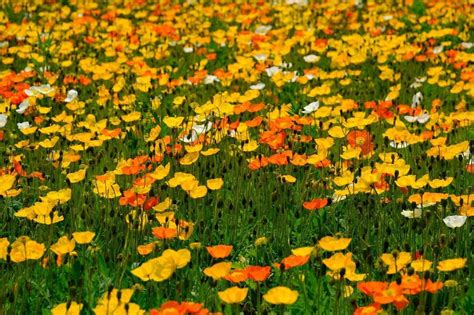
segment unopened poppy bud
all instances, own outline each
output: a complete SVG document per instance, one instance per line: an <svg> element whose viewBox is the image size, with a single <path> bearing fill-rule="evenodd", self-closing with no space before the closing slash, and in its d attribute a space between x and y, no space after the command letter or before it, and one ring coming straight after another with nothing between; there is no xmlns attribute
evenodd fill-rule
<svg viewBox="0 0 474 315"><path fill-rule="evenodd" d="M401 284L402 280L401 276L399 275L401 274L398 274L396 280L396 282L399 286Z"/></svg>
<svg viewBox="0 0 474 315"><path fill-rule="evenodd" d="M446 243L446 236L445 234L441 234L440 237L440 243L441 245L445 245Z"/></svg>
<svg viewBox="0 0 474 315"><path fill-rule="evenodd" d="M423 275L424 279L426 280L430 279L430 271L425 271Z"/></svg>

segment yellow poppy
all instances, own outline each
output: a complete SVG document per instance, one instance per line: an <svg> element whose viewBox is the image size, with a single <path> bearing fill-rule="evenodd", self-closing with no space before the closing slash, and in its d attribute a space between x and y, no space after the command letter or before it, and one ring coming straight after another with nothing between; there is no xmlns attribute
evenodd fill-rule
<svg viewBox="0 0 474 315"><path fill-rule="evenodd" d="M223 291L219 291L218 294L219 297L224 303L231 304L241 303L247 296L248 292L248 288L241 288L234 286Z"/></svg>
<svg viewBox="0 0 474 315"><path fill-rule="evenodd" d="M466 258L456 258L452 259L449 259L438 262L437 268L439 271L448 272L463 268L464 268L465 264L466 264L467 260Z"/></svg>
<svg viewBox="0 0 474 315"><path fill-rule="evenodd" d="M221 189L224 183L222 179L223 178L217 178L213 179L210 179L206 181L207 187L211 190L217 190Z"/></svg>
<svg viewBox="0 0 474 315"><path fill-rule="evenodd" d="M215 280L218 280L226 276L230 272L232 264L231 262L219 262L210 267L205 268L203 272L206 276L211 277Z"/></svg>
<svg viewBox="0 0 474 315"><path fill-rule="evenodd" d="M271 289L265 294L263 296L264 300L269 303L272 304L284 304L289 305L295 303L298 298L298 292L296 291L283 286L279 286Z"/></svg>
<svg viewBox="0 0 474 315"><path fill-rule="evenodd" d="M339 238L330 236L326 236L319 240L318 245L318 246L327 251L337 251L346 249L349 245L351 241L351 238Z"/></svg>
<svg viewBox="0 0 474 315"><path fill-rule="evenodd" d="M76 242L78 244L87 244L91 242L95 236L95 233L90 231L85 231L83 232L76 232L72 233L73 238Z"/></svg>

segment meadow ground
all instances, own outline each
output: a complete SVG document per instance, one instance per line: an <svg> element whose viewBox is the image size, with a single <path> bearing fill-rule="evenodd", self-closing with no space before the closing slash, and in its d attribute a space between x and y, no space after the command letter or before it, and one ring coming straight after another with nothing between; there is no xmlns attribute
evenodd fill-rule
<svg viewBox="0 0 474 315"><path fill-rule="evenodd" d="M474 314L473 192L474 9L473 0L315 1L295 0L273 1L29 0L2 0L0 16L0 314L240 314Z"/></svg>

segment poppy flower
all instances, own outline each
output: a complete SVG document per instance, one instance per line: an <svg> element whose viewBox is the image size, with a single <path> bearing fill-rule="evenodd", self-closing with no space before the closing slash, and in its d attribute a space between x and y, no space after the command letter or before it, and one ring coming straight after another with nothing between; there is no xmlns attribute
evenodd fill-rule
<svg viewBox="0 0 474 315"><path fill-rule="evenodd" d="M270 275L271 271L271 267L269 266L248 266L244 269L248 276L248 278L254 281L259 282L265 281Z"/></svg>
<svg viewBox="0 0 474 315"><path fill-rule="evenodd" d="M143 207L144 210L150 210L154 208L159 202L159 198L155 197L151 197L144 202Z"/></svg>
<svg viewBox="0 0 474 315"><path fill-rule="evenodd" d="M443 282L438 281L434 282L429 279L427 280L422 280L424 281L422 286L424 290L425 290L433 294L437 293L438 291L444 287L444 286Z"/></svg>
<svg viewBox="0 0 474 315"><path fill-rule="evenodd" d="M437 269L440 271L444 272L448 272L463 268L464 268L465 264L466 264L467 260L466 258L456 258L452 259L448 259L444 260L438 262Z"/></svg>
<svg viewBox="0 0 474 315"><path fill-rule="evenodd" d="M218 280L228 275L230 272L232 264L231 262L219 262L210 267L205 268L203 272L206 276L211 277L215 280Z"/></svg>
<svg viewBox="0 0 474 315"><path fill-rule="evenodd" d="M384 290L388 287L388 283L386 282L373 281L370 281L366 282L361 282L357 284L357 288L362 292L367 295L372 297L375 293L380 292Z"/></svg>
<svg viewBox="0 0 474 315"><path fill-rule="evenodd" d="M410 276L406 274L402 276L400 287L403 289L403 293L407 295L416 295L422 291L422 281L418 275L414 274Z"/></svg>
<svg viewBox="0 0 474 315"><path fill-rule="evenodd" d="M233 246L231 245L217 245L215 246L210 246L206 247L207 250L210 255L214 258L225 258L229 256L233 248Z"/></svg>
<svg viewBox="0 0 474 315"><path fill-rule="evenodd" d="M236 269L234 270L224 277L225 280L235 283L239 283L248 280L248 275L245 269Z"/></svg>
<svg viewBox="0 0 474 315"><path fill-rule="evenodd" d="M407 264L411 262L412 258L411 254L407 252L395 252L393 253L386 253L381 256L381 260L382 260L384 264L388 266L388 269L387 274L393 274L400 271L405 268Z"/></svg>
<svg viewBox="0 0 474 315"><path fill-rule="evenodd" d="M404 296L402 287L393 281L388 287L381 291L375 293L373 297L374 302L381 304L392 304L399 310L405 308L409 303L408 299Z"/></svg>
<svg viewBox="0 0 474 315"><path fill-rule="evenodd" d="M76 232L72 233L73 238L76 242L78 244L87 244L91 242L95 236L95 233L90 231L85 231L83 232Z"/></svg>
<svg viewBox="0 0 474 315"><path fill-rule="evenodd" d="M383 312L379 303L374 303L371 305L358 307L354 312L354 315L375 315Z"/></svg>
<svg viewBox="0 0 474 315"><path fill-rule="evenodd" d="M174 228L158 227L156 227L152 229L152 234L159 239L169 239L173 238L177 236L177 230Z"/></svg>
<svg viewBox="0 0 474 315"><path fill-rule="evenodd" d="M329 236L328 236L321 238L318 242L318 246L327 251L337 251L346 249L349 245L352 239L350 238L340 238Z"/></svg>
<svg viewBox="0 0 474 315"><path fill-rule="evenodd" d="M286 271L287 270L296 267L305 265L309 260L310 256L304 256L290 255L282 260L281 262L284 266Z"/></svg>
<svg viewBox="0 0 474 315"><path fill-rule="evenodd" d="M44 244L39 243L33 240L26 236L18 237L11 245L10 256L11 261L17 263L22 262L26 260L37 260L41 258L46 250Z"/></svg>
<svg viewBox="0 0 474 315"><path fill-rule="evenodd" d="M57 305L51 309L51 311L52 315L78 315L80 314L83 307L83 304L78 303L74 301L70 301L72 302L62 303Z"/></svg>
<svg viewBox="0 0 474 315"><path fill-rule="evenodd" d="M375 146L372 141L372 137L370 133L368 131L362 130L353 130L348 133L346 137L349 144L352 148L359 148L361 149L361 153L362 155L366 155L374 151Z"/></svg>
<svg viewBox="0 0 474 315"><path fill-rule="evenodd" d="M271 289L265 294L263 295L263 299L267 302L271 304L281 304L290 305L295 303L298 298L298 292L294 290L292 290L287 287L282 286L278 286Z"/></svg>
<svg viewBox="0 0 474 315"><path fill-rule="evenodd" d="M328 199L326 198L319 199L317 198L310 201L306 202L303 203L303 207L308 210L318 210L324 207L328 204Z"/></svg>
<svg viewBox="0 0 474 315"><path fill-rule="evenodd" d="M219 298L225 303L230 304L234 304L241 303L247 296L248 292L248 288L231 287L223 291L219 291L218 294Z"/></svg>

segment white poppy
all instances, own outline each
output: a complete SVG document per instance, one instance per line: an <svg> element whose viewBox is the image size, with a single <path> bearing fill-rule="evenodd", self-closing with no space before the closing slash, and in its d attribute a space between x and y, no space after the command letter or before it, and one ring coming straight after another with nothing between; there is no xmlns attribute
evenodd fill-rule
<svg viewBox="0 0 474 315"><path fill-rule="evenodd" d="M428 78L424 77L420 77L422 78L415 78L415 82L410 85L410 88L416 88L414 89L421 87L426 80Z"/></svg>
<svg viewBox="0 0 474 315"><path fill-rule="evenodd" d="M433 52L434 54L438 54L442 52L443 52L444 48L441 44L440 46L437 46L433 48Z"/></svg>
<svg viewBox="0 0 474 315"><path fill-rule="evenodd" d="M421 92L417 92L412 98L412 103L411 107L414 108L421 105L421 104L423 100L423 94Z"/></svg>
<svg viewBox="0 0 474 315"><path fill-rule="evenodd" d="M332 202L335 203L339 202L346 199L347 197L346 195L342 195L334 193L331 199L332 199Z"/></svg>
<svg viewBox="0 0 474 315"><path fill-rule="evenodd" d="M215 84L213 83L218 82L220 81L217 76L211 75L207 75L204 80L204 84Z"/></svg>
<svg viewBox="0 0 474 315"><path fill-rule="evenodd" d="M258 83L254 85L252 85L251 84L250 89L255 90L263 90L261 89L265 88L265 84L263 83Z"/></svg>
<svg viewBox="0 0 474 315"><path fill-rule="evenodd" d="M315 101L317 102L313 102L304 107L302 113L305 114L309 114L315 111L319 108L319 101Z"/></svg>
<svg viewBox="0 0 474 315"><path fill-rule="evenodd" d="M411 123L416 122L423 124L429 121L430 117L429 113L425 111L425 112L420 115L416 116L410 116L408 115L404 116L405 120Z"/></svg>
<svg viewBox="0 0 474 315"><path fill-rule="evenodd" d="M30 104L29 99L24 99L26 100L22 101L16 110L17 113L22 114L29 108Z"/></svg>
<svg viewBox="0 0 474 315"><path fill-rule="evenodd" d="M289 81L293 82L296 82L299 77L297 72L295 70L293 73L293 76L291 80Z"/></svg>
<svg viewBox="0 0 474 315"><path fill-rule="evenodd" d="M29 128L31 127L29 122L27 121L25 122L17 123L17 125L18 129L22 130L23 129Z"/></svg>
<svg viewBox="0 0 474 315"><path fill-rule="evenodd" d="M461 45L462 48L465 49L469 49L473 47L474 45L474 43L470 42L462 42Z"/></svg>
<svg viewBox="0 0 474 315"><path fill-rule="evenodd" d="M8 47L9 43L8 41L2 41L4 42L0 42L0 48L3 48Z"/></svg>
<svg viewBox="0 0 474 315"><path fill-rule="evenodd" d="M388 144L392 147L398 149L406 148L408 145L408 143L404 141L398 142L392 141Z"/></svg>
<svg viewBox="0 0 474 315"><path fill-rule="evenodd" d="M207 124L201 124L193 125L192 129L199 135L208 131L212 128L212 122L208 122Z"/></svg>
<svg viewBox="0 0 474 315"><path fill-rule="evenodd" d="M308 0L286 0L286 4L290 5L307 6L308 4Z"/></svg>
<svg viewBox="0 0 474 315"><path fill-rule="evenodd" d="M316 55L312 54L308 55L307 55L303 57L304 61L308 63L314 63L319 61L320 59L320 57Z"/></svg>
<svg viewBox="0 0 474 315"><path fill-rule="evenodd" d="M66 99L65 97L64 102L68 102L67 103L74 101L78 96L78 92L76 90L72 89L68 91L67 94Z"/></svg>
<svg viewBox="0 0 474 315"><path fill-rule="evenodd" d="M309 79L307 80L312 80L316 77L312 74L308 74L304 75Z"/></svg>
<svg viewBox="0 0 474 315"><path fill-rule="evenodd" d="M28 96L35 96L41 94L46 95L54 91L54 90L55 89L48 84L44 84L46 85L34 86L24 90L25 94Z"/></svg>
<svg viewBox="0 0 474 315"><path fill-rule="evenodd" d="M267 55L265 54L257 54L253 56L257 61L265 61L267 59Z"/></svg>
<svg viewBox="0 0 474 315"><path fill-rule="evenodd" d="M454 229L455 228L461 227L465 224L467 217L468 216L454 215L452 216L447 216L447 217L443 219L443 221L446 225L447 226Z"/></svg>
<svg viewBox="0 0 474 315"><path fill-rule="evenodd" d="M194 49L192 48L194 47L188 46L187 46L183 48L184 53L192 53Z"/></svg>
<svg viewBox="0 0 474 315"><path fill-rule="evenodd" d="M266 74L270 77L271 77L275 74L282 71L281 70L280 68L276 66L272 66L272 67L265 69Z"/></svg>
<svg viewBox="0 0 474 315"><path fill-rule="evenodd" d="M8 117L8 116L4 114L0 114L0 128L2 128L6 125Z"/></svg>
<svg viewBox="0 0 474 315"><path fill-rule="evenodd" d="M422 214L422 209L420 208L416 208L416 209L412 211L413 210L405 210L401 211L401 213L404 217L412 219L415 218L420 218Z"/></svg>
<svg viewBox="0 0 474 315"><path fill-rule="evenodd" d="M255 29L255 34L262 35L266 35L272 28L272 26L260 25Z"/></svg>
<svg viewBox="0 0 474 315"><path fill-rule="evenodd" d="M180 138L181 141L185 143L191 143L197 140L198 136L194 130L191 130L189 133L184 136L185 137Z"/></svg>

